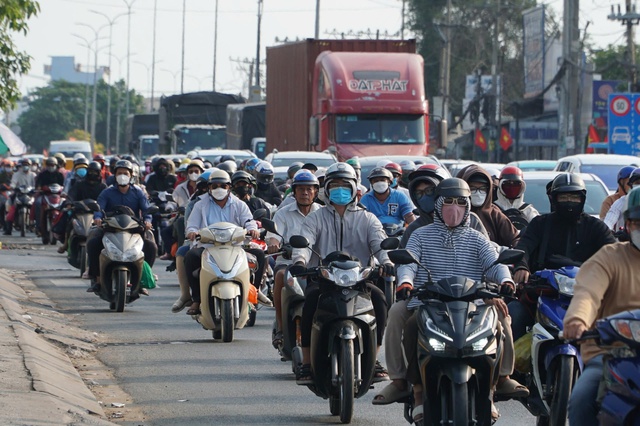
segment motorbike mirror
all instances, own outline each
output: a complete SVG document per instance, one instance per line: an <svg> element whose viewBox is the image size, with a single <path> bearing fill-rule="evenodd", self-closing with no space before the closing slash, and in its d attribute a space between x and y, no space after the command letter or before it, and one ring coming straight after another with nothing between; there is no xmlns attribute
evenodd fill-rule
<svg viewBox="0 0 640 426"><path fill-rule="evenodd" d="M152 214L150 215L157 213L159 211L159 207L154 205L155 206L151 206L145 213L146 214Z"/></svg>
<svg viewBox="0 0 640 426"><path fill-rule="evenodd" d="M94 212L98 212L100 211L100 207L97 202L96 202L92 200L88 200L84 201L85 204L89 209L90 210Z"/></svg>
<svg viewBox="0 0 640 426"><path fill-rule="evenodd" d="M262 227L269 232L281 236L277 231L276 223L269 219L265 218L264 217L261 221Z"/></svg>
<svg viewBox="0 0 640 426"><path fill-rule="evenodd" d="M518 262L522 259L524 255L524 251L515 249L506 249L499 254L498 259L494 263L494 265L501 264L512 264Z"/></svg>
<svg viewBox="0 0 640 426"><path fill-rule="evenodd" d="M270 216L268 210L263 208L261 208L256 210L255 210L253 214L253 219L256 220L261 220L264 218L269 218Z"/></svg>
<svg viewBox="0 0 640 426"><path fill-rule="evenodd" d="M309 247L309 242L307 238L299 235L295 235L290 238L289 242L292 247L296 248L301 249Z"/></svg>
<svg viewBox="0 0 640 426"><path fill-rule="evenodd" d="M395 264L405 265L410 264L416 264L419 262L412 253L405 249L399 250L393 250L388 252L389 259Z"/></svg>
<svg viewBox="0 0 640 426"><path fill-rule="evenodd" d="M386 250L392 250L397 249L399 245L399 241L398 238L392 237L388 237L383 240L380 245L381 249Z"/></svg>

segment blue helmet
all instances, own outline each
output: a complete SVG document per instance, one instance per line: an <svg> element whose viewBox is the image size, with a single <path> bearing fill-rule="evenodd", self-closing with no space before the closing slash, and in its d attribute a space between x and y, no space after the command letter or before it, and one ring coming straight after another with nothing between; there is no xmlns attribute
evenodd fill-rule
<svg viewBox="0 0 640 426"><path fill-rule="evenodd" d="M630 173L628 177L629 178L628 185L633 188L635 182L639 181L640 179L640 168L634 168Z"/></svg>
<svg viewBox="0 0 640 426"><path fill-rule="evenodd" d="M274 181L275 173L273 166L268 162L263 160L258 163L255 168L255 176L258 183L266 184L270 184Z"/></svg>
<svg viewBox="0 0 640 426"><path fill-rule="evenodd" d="M319 189L319 183L318 178L310 171L305 169L301 169L295 173L291 186L293 189L297 185L316 185Z"/></svg>
<svg viewBox="0 0 640 426"><path fill-rule="evenodd" d="M249 173L253 174L255 171L256 166L260 163L261 160L257 158L253 158L249 160L248 160L245 165L245 171L249 172Z"/></svg>
<svg viewBox="0 0 640 426"><path fill-rule="evenodd" d="M618 173L617 179L618 183L620 180L629 178L632 172L634 171L635 167L633 166L625 166L620 169Z"/></svg>

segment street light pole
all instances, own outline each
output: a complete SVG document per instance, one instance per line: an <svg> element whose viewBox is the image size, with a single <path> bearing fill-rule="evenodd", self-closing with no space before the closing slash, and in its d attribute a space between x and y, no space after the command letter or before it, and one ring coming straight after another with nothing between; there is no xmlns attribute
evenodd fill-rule
<svg viewBox="0 0 640 426"><path fill-rule="evenodd" d="M315 31L314 36L316 40L319 39L319 35L320 17L320 0L316 0L315 19Z"/></svg>
<svg viewBox="0 0 640 426"><path fill-rule="evenodd" d="M150 69L148 65L140 61L135 61L133 62L145 68L146 72L147 84L148 86L150 83L150 79L149 75L150 73ZM148 112L151 112L152 108L153 107L149 106Z"/></svg>
<svg viewBox="0 0 640 426"><path fill-rule="evenodd" d="M184 76L185 66L185 41L186 19L186 0L183 0L182 21L182 44L181 59L182 57L181 64L181 82L180 87L181 93L184 93L184 80L185 74Z"/></svg>
<svg viewBox="0 0 640 426"><path fill-rule="evenodd" d="M131 30L131 11L132 7L136 0L123 0L126 5L128 9L127 16L128 20L127 39L127 71L126 82L125 105L125 114L128 119L130 105L130 95L129 91L130 79L130 52ZM119 144L116 144L116 152L119 152Z"/></svg>
<svg viewBox="0 0 640 426"><path fill-rule="evenodd" d="M154 101L155 75L155 69L156 59L155 61L156 53L156 38L157 16L157 0L154 0L154 7L153 30L152 55L151 80L151 89L150 112L152 112L155 110Z"/></svg>
<svg viewBox="0 0 640 426"><path fill-rule="evenodd" d="M256 61L255 68L255 86L252 91L250 87L250 101L257 102L255 101L260 101L261 97L260 78L260 49L261 43L260 44L261 36L261 23L263 8L263 0L258 0L258 9L257 32Z"/></svg>
<svg viewBox="0 0 640 426"><path fill-rule="evenodd" d="M177 92L177 78L180 71L178 71L174 72L164 68L163 68L159 70L165 72L166 72L172 75L174 82L173 92Z"/></svg>
<svg viewBox="0 0 640 426"><path fill-rule="evenodd" d="M120 97L120 92L118 92L117 106L116 117L116 135L115 146L116 148L115 153L117 153L117 147L119 146L120 136L120 126L122 105L122 101ZM114 55L110 55L118 61L118 72L120 79L122 76L122 62L126 57L119 58Z"/></svg>
<svg viewBox="0 0 640 426"><path fill-rule="evenodd" d="M90 61L91 43L85 38L77 34L71 34L85 42L81 45L87 48L86 72L85 85L85 100L84 123L84 127L83 129L85 133L88 133L88 128L89 106L89 75Z"/></svg>
<svg viewBox="0 0 640 426"><path fill-rule="evenodd" d="M213 61L212 90L215 91L216 89L216 79L217 57L217 45L218 23L218 0L215 0L215 18L214 41L214 46L213 57L214 55Z"/></svg>

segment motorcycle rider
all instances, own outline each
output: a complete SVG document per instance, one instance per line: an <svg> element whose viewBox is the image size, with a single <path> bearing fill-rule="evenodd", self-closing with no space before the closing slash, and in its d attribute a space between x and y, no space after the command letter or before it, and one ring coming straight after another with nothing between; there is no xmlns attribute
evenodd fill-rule
<svg viewBox="0 0 640 426"><path fill-rule="evenodd" d="M347 159L346 163L352 166L356 173L357 179L357 185L358 203L364 194L368 192L368 190L361 182L361 165L357 156ZM321 182L321 190L323 190L323 186Z"/></svg>
<svg viewBox="0 0 640 426"><path fill-rule="evenodd" d="M211 173L208 182L208 194L200 196L200 201L195 204L186 224L187 239L194 241L199 230L217 222L229 222L246 229L251 237L256 239L260 236L255 222L247 205L241 201L230 192L231 180L227 172L218 169ZM204 248L196 247L188 251L184 258L185 268L191 290L193 303L186 315L199 315L201 300L199 278L199 272L196 277L193 272L201 268L201 258Z"/></svg>
<svg viewBox="0 0 640 426"><path fill-rule="evenodd" d="M458 178L448 178L439 183L436 189L435 214L434 222L415 231L410 238L406 247L431 274L414 265L401 265L398 269L399 288L412 289L423 285L431 278L433 282L456 275L464 276L474 280L481 280L485 270L488 279L500 285L500 293L513 294L515 286L507 265L492 265L499 256L491 243L479 233L468 227L471 201L471 192L466 182ZM422 386L417 357L417 322L413 310L420 306L420 300L413 298L408 301L397 302L391 310L404 310L403 315L389 316L406 320L403 344L407 360L407 380L414 385L414 421L420 421L422 414ZM500 298L484 301L496 307L505 338L503 355L496 392L510 397L526 397L529 393L525 387L509 377L513 370L514 359L513 341L509 332L510 327L507 306ZM391 388L388 392L381 392L382 397L388 400L401 395L407 384L401 379L397 379L395 389ZM403 354L396 350L396 356Z"/></svg>
<svg viewBox="0 0 640 426"><path fill-rule="evenodd" d="M13 173L13 165L10 159L2 159L0 166L0 194L3 198L0 198L0 224L4 231L5 223L5 204L8 197L6 197L7 192L10 188L10 184Z"/></svg>
<svg viewBox="0 0 640 426"><path fill-rule="evenodd" d="M370 261L371 255L375 253L385 275L394 274L394 268L385 251L380 249L380 244L386 237L379 220L371 213L356 205L357 178L354 169L346 163L336 163L327 168L324 185L329 202L325 207L308 214L302 223L300 234L308 239L311 248L323 258L337 250L345 252L357 259L364 265ZM310 364L310 341L312 324L320 294L318 283L309 281L306 288L301 327L302 331L302 347L303 363L296 375L298 385L305 385L314 383ZM367 283L376 317L378 349L381 344L387 317L387 306L384 293L372 283ZM308 249L296 249L293 253L292 260L296 266L316 266L322 261ZM388 380L388 374L382 365L377 360L374 382Z"/></svg>
<svg viewBox="0 0 640 426"><path fill-rule="evenodd" d="M154 191L158 192L165 191L169 191L173 189L177 179L175 175L169 173L172 169L172 165L170 165L167 159L160 157L154 165L154 174L151 174L145 184L146 190L150 192Z"/></svg>
<svg viewBox="0 0 640 426"><path fill-rule="evenodd" d="M78 181L82 180L86 175L89 162L84 156L80 154L73 161L73 168L71 172L66 175L64 183L64 192L68 194L72 186Z"/></svg>
<svg viewBox="0 0 640 426"><path fill-rule="evenodd" d="M287 243L291 236L300 234L303 220L310 213L319 209L320 205L314 202L319 189L319 183L317 177L309 171L302 169L296 173L291 184L293 198L295 202L283 207L276 212L273 219L279 233L282 237L268 232L265 238L268 244L268 253L272 254L280 250L283 242ZM276 314L277 330L272 343L277 348L282 342L281 294L285 278L285 269L293 262L279 255L274 269L275 281L273 292Z"/></svg>
<svg viewBox="0 0 640 426"><path fill-rule="evenodd" d="M98 292L100 288L99 269L99 257L104 246L102 240L104 231L101 227L104 214L111 212L118 206L125 206L131 209L134 213L143 215L145 230L150 230L152 226L151 221L151 215L146 213L150 206L147 198L142 190L131 183L133 172L133 164L127 160L119 160L115 165L115 177L117 184L107 188L100 193L97 200L101 210L94 213L94 225L98 228L91 235L86 245L88 258L88 277L92 279L92 285L86 292ZM157 245L152 241L144 239L143 244L144 257L149 266L153 266L157 252Z"/></svg>
<svg viewBox="0 0 640 426"><path fill-rule="evenodd" d="M624 227L624 218L622 213L623 207L624 209L626 195L621 195L619 199L612 204L603 221L614 233L614 235L618 235L626 240L628 237L619 231ZM634 168L631 172L626 180L627 182L627 187L630 189L640 184L640 168Z"/></svg>
<svg viewBox="0 0 640 426"><path fill-rule="evenodd" d="M12 176L10 186L13 189L23 186L34 188L36 175L35 173L31 171L31 162L28 158L24 158L18 162L19 168ZM11 235L12 231L13 221L15 215L16 207L13 203L14 203L16 195L14 191L10 198L7 200L6 205L7 214L5 222L5 228L4 235Z"/></svg>
<svg viewBox="0 0 640 426"><path fill-rule="evenodd" d="M576 277L573 297L564 319L563 338L574 339L581 337L583 332L593 327L596 320L621 312L640 308L640 188L634 188L628 192L624 210L625 228L630 237L630 242L621 242L604 246L583 264ZM603 358L609 350L598 347L593 339L582 342L580 350L584 366L583 370L574 386L569 403L569 421L571 425L599 425L597 418L598 408L597 398L599 385L603 377Z"/></svg>
<svg viewBox="0 0 640 426"><path fill-rule="evenodd" d="M363 195L360 202L364 206L379 219L382 224L392 223L402 225L404 223L411 224L415 219L413 212L413 206L410 199L398 190L391 188L391 185L394 178L391 172L384 168L375 167L370 173L368 177L372 190Z"/></svg>
<svg viewBox="0 0 640 426"><path fill-rule="evenodd" d="M272 165L265 161L260 161L255 168L255 175L257 182L257 189L254 195L262 199L266 202L272 205L279 206L282 201L282 195L275 185L274 180L275 173Z"/></svg>
<svg viewBox="0 0 640 426"><path fill-rule="evenodd" d="M496 193L497 196L494 202L511 221L514 226L520 231L527 226L530 221L540 214L533 205L524 202L524 197L526 186L521 169L514 166L507 166L500 172L498 186Z"/></svg>
<svg viewBox="0 0 640 426"><path fill-rule="evenodd" d="M231 178L233 192L238 198L246 203L252 214L259 209L264 209L269 210L269 205L263 200L253 195L255 192L257 184L256 179L248 173L244 171L236 171Z"/></svg>
<svg viewBox="0 0 640 426"><path fill-rule="evenodd" d="M586 195L586 187L582 178L578 174L564 173L559 175L553 180L550 190L550 195L555 211L534 218L521 236L516 248L525 251L524 258L514 266L514 282L525 284L520 301L511 301L508 306L512 321L513 336L516 341L526 333L526 329L534 324L537 297L526 293L526 285L531 274L541 269L568 266L556 263L551 256L560 255L579 262L584 262L605 245L615 242L613 234L602 221L583 212Z"/></svg>
<svg viewBox="0 0 640 426"><path fill-rule="evenodd" d="M513 247L517 242L519 233L508 218L504 215L499 207L493 204L492 200L493 186L491 175L484 169L478 165L473 164L466 167L459 172L457 177L466 181L470 188L471 192L471 211L477 214L480 218L489 235L490 240L501 246L508 247Z"/></svg>
<svg viewBox="0 0 640 426"><path fill-rule="evenodd" d="M65 179L68 172L66 169L66 157L61 153L57 153L53 155L56 159L58 164L58 171L60 171L65 177Z"/></svg>
<svg viewBox="0 0 640 426"><path fill-rule="evenodd" d="M633 172L636 167L634 166L623 166L619 171L617 177L617 182L618 186L615 193L610 195L605 198L601 206L599 216L601 220L604 220L607 214L613 203L626 194L631 189L628 184L630 174Z"/></svg>
<svg viewBox="0 0 640 426"><path fill-rule="evenodd" d="M108 167L106 167L106 160L104 155L102 154L95 154L92 160L99 163L101 167L101 178L102 182L106 182L107 178L112 175L111 174Z"/></svg>
<svg viewBox="0 0 640 426"><path fill-rule="evenodd" d="M36 189L42 191L44 187L47 187L54 184L63 185L64 183L64 175L58 171L56 158L50 157L45 160L45 169L38 174L35 181ZM42 216L44 212L43 204L46 202L41 192L36 198L32 207L34 215L31 219L35 218L36 226L42 234L43 231L40 227L44 221Z"/></svg>

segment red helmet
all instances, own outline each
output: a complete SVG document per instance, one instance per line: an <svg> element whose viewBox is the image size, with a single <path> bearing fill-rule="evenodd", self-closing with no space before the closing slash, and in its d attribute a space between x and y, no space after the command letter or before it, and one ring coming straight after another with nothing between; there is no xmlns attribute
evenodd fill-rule
<svg viewBox="0 0 640 426"><path fill-rule="evenodd" d="M524 193L526 186L523 177L523 172L518 167L512 166L506 166L501 172L499 178L499 191L508 199L513 200L519 198Z"/></svg>
<svg viewBox="0 0 640 426"><path fill-rule="evenodd" d="M418 167L417 169L410 173L408 177L410 181L423 176L429 177L433 177L441 181L451 177L450 173L446 169L439 165L432 163L424 164Z"/></svg>
<svg viewBox="0 0 640 426"><path fill-rule="evenodd" d="M101 162L100 163L104 164L105 160L105 159L104 155L100 154L96 154L95 156L94 154L93 161Z"/></svg>
<svg viewBox="0 0 640 426"><path fill-rule="evenodd" d="M402 174L402 169L400 165L394 162L390 162L383 167L388 170L395 176L401 176Z"/></svg>

